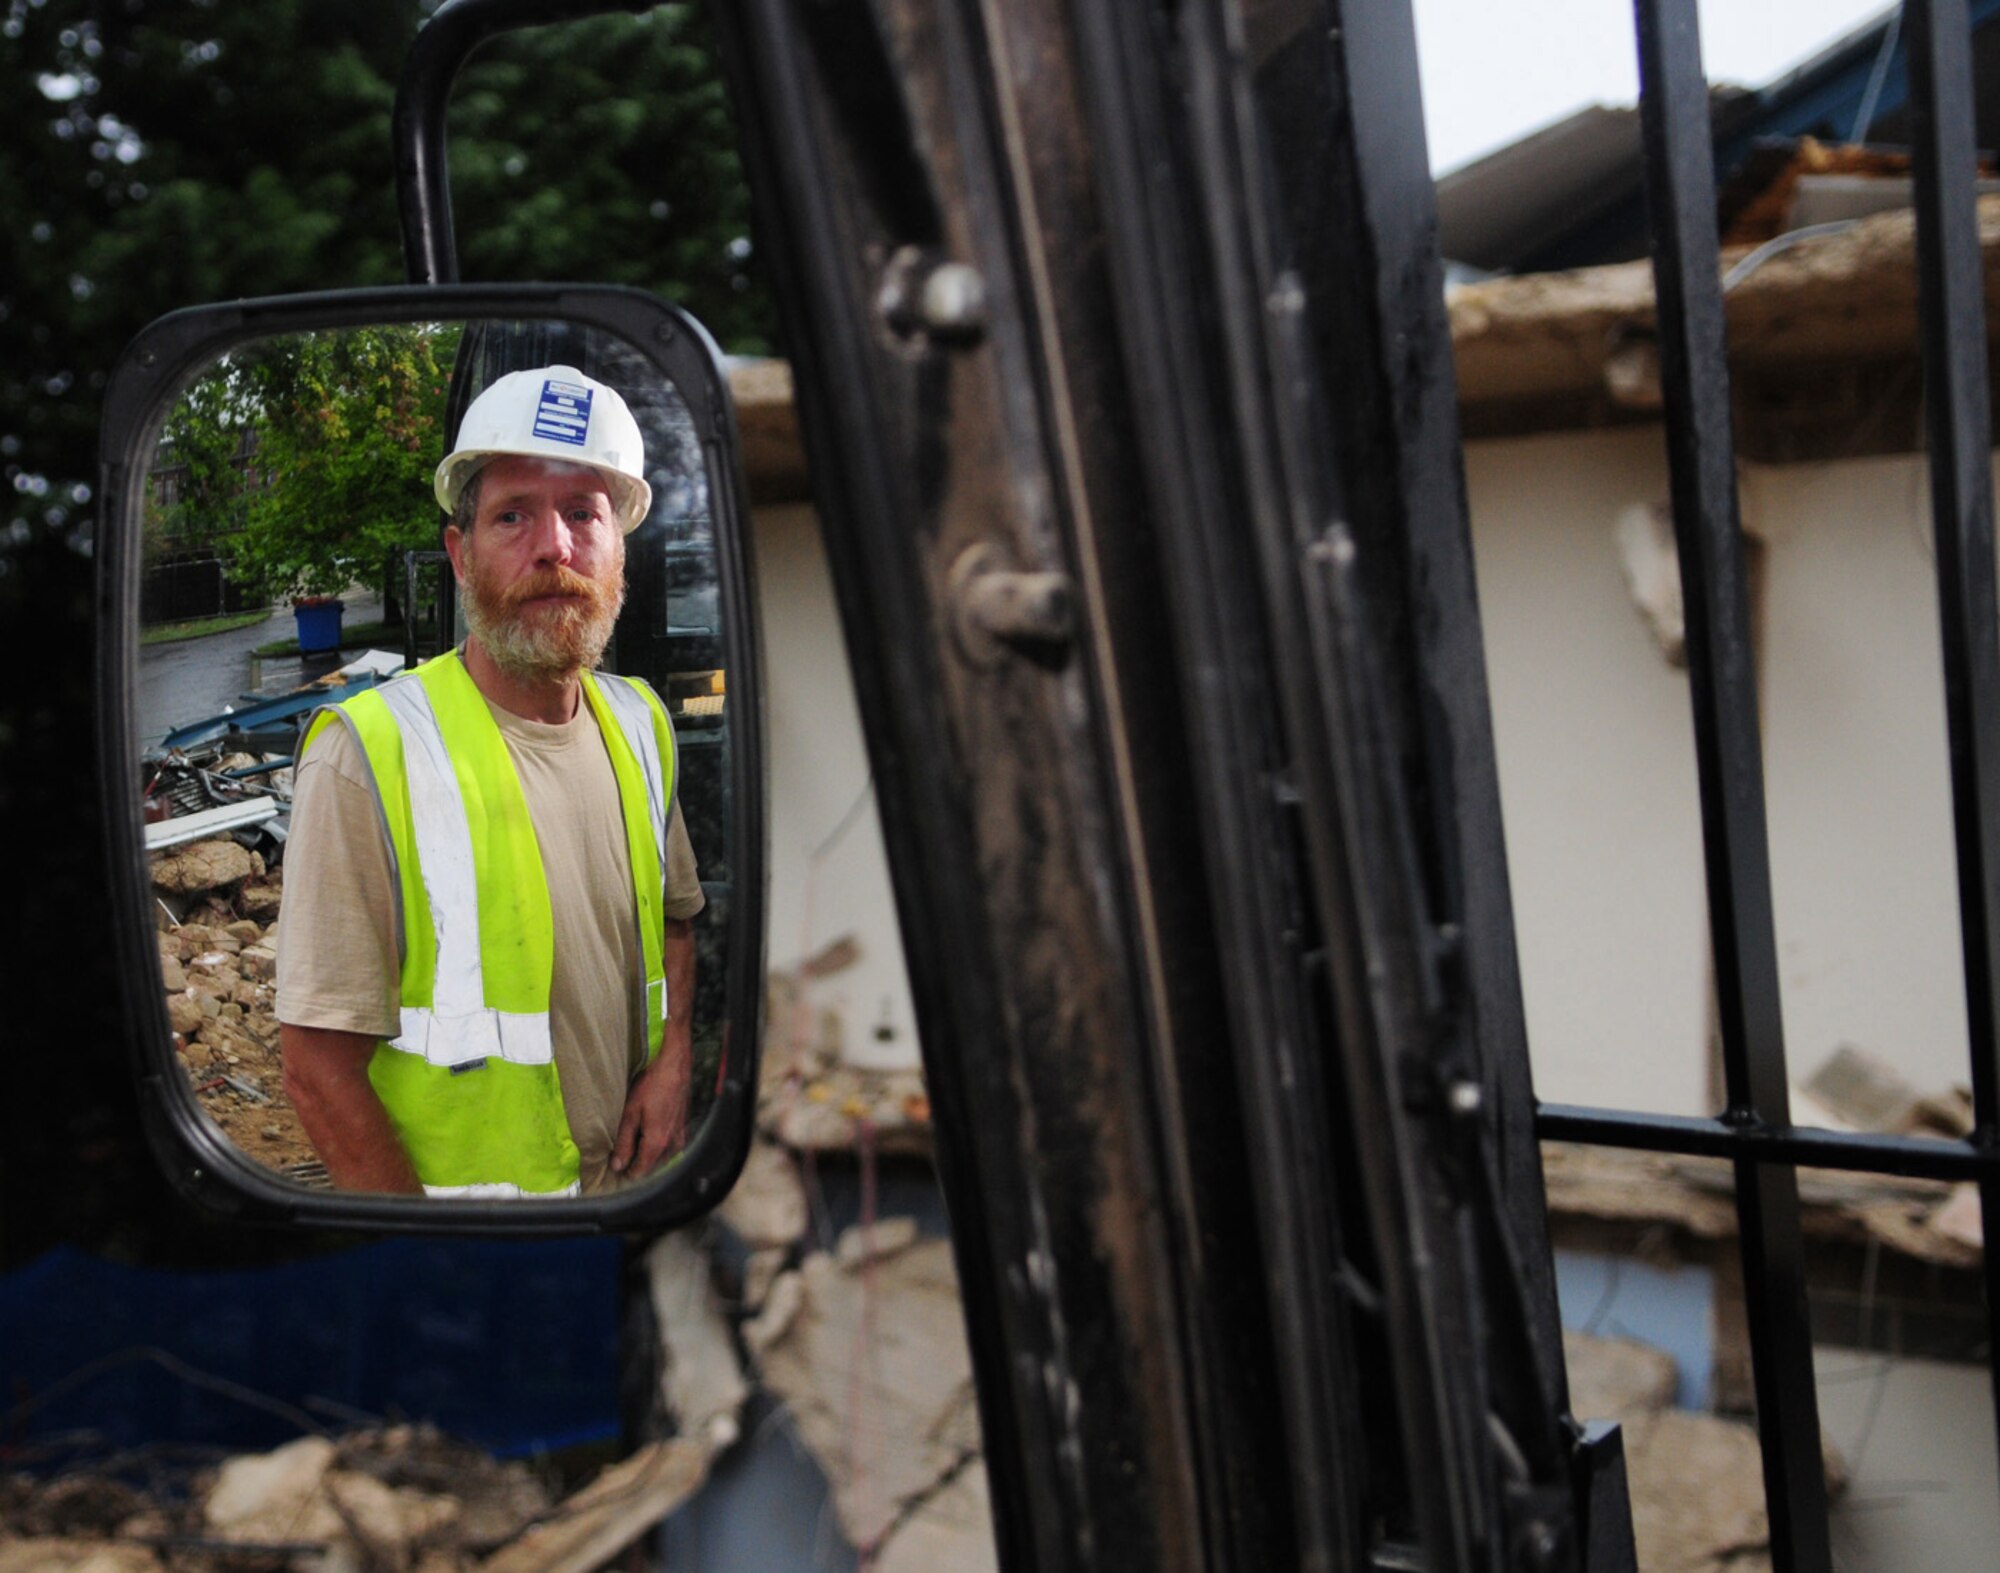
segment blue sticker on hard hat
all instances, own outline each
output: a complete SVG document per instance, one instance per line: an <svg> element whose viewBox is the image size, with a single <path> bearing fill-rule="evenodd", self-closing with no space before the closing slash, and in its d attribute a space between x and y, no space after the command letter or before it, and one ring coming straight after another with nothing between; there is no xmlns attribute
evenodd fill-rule
<svg viewBox="0 0 2000 1573"><path fill-rule="evenodd" d="M586 443L592 397L592 390L580 384L550 379L544 381L532 429L536 437L582 446Z"/></svg>

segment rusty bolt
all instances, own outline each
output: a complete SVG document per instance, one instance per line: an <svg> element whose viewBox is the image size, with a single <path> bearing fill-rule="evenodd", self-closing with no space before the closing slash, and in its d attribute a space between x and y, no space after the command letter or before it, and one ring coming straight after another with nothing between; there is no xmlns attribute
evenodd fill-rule
<svg viewBox="0 0 2000 1573"><path fill-rule="evenodd" d="M965 549L951 572L950 597L961 648L978 665L992 664L1006 647L1050 653L1068 645L1075 633L1075 606L1072 582L1061 572L1023 572L1009 568L996 548L983 543Z"/></svg>
<svg viewBox="0 0 2000 1573"><path fill-rule="evenodd" d="M947 337L971 337L983 332L986 320L986 294L983 278L977 270L965 263L945 262L930 270L922 281L919 294L919 312L922 322L932 333Z"/></svg>
<svg viewBox="0 0 2000 1573"><path fill-rule="evenodd" d="M972 342L983 334L987 320L986 291L982 275L968 264L940 259L934 251L905 245L888 260L877 295L877 307L886 323L899 335L951 342Z"/></svg>

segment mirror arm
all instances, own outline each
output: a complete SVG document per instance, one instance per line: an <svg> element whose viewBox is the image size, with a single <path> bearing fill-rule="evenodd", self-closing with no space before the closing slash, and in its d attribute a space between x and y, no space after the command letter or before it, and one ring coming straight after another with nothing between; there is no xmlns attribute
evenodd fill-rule
<svg viewBox="0 0 2000 1573"><path fill-rule="evenodd" d="M462 65L479 46L496 33L619 12L642 14L653 9L659 0L447 0L421 29L412 44L399 85L392 123L393 150L407 277L412 284L429 285L458 282L459 275L450 206L445 117L452 86Z"/></svg>

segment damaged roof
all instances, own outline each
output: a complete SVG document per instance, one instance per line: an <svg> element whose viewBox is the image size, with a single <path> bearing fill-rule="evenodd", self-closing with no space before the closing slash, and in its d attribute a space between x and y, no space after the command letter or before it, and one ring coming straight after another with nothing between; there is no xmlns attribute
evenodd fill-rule
<svg viewBox="0 0 2000 1573"><path fill-rule="evenodd" d="M1437 186L1441 249L1453 261L1490 272L1531 273L1633 260L1647 255L1647 234L1638 117L1634 108L1590 107L1442 177ZM1906 50L1894 7L1771 84L1755 89L1717 87L1711 99L1719 199L1726 211L1738 176L1756 177L1751 167L1758 153L1811 136L1827 142L1871 141L1891 145L1908 142ZM2000 25L2000 0L1970 0L1977 141L1982 149L2000 148ZM1891 52L1870 106L1871 86L1886 45Z"/></svg>

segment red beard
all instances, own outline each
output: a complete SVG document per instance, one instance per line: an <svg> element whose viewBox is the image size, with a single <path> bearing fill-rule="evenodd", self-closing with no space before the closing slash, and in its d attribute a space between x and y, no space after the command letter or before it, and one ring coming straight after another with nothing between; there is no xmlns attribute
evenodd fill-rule
<svg viewBox="0 0 2000 1573"><path fill-rule="evenodd" d="M560 565L538 570L507 586L490 583L475 548L468 555L464 585L467 626L503 672L522 679L564 678L598 665L624 601L623 549L605 579L592 579ZM551 596L566 597L561 600L539 600Z"/></svg>

